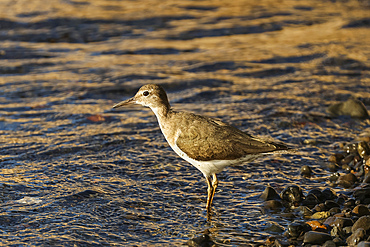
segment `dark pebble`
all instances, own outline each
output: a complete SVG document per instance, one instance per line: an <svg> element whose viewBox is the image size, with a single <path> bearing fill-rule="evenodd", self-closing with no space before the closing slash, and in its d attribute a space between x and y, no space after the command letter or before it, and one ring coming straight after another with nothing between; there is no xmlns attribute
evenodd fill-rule
<svg viewBox="0 0 370 247"><path fill-rule="evenodd" d="M332 200L326 200L324 204L326 209L328 210L335 207L339 208L339 205L335 202Z"/></svg>
<svg viewBox="0 0 370 247"><path fill-rule="evenodd" d="M345 246L346 244L346 242L341 238L336 237L336 238L333 239L333 242L336 243L336 246Z"/></svg>
<svg viewBox="0 0 370 247"><path fill-rule="evenodd" d="M354 224L352 228L352 232L356 232L358 230L356 229L362 228L366 231L370 229L370 216L368 215L364 216L363 216L358 219Z"/></svg>
<svg viewBox="0 0 370 247"><path fill-rule="evenodd" d="M370 211L369 210L366 206L362 205L357 205L353 210L352 212L358 216L361 217L361 216L370 215Z"/></svg>
<svg viewBox="0 0 370 247"><path fill-rule="evenodd" d="M304 216L312 216L313 214L312 210L308 207L306 206L300 206L300 211L303 215Z"/></svg>
<svg viewBox="0 0 370 247"><path fill-rule="evenodd" d="M344 188L349 188L353 186L357 180L356 176L354 174L350 173L340 176L337 182L338 184Z"/></svg>
<svg viewBox="0 0 370 247"><path fill-rule="evenodd" d="M317 204L314 208L315 211L318 212L325 211L326 208L324 203L319 203L321 204Z"/></svg>
<svg viewBox="0 0 370 247"><path fill-rule="evenodd" d="M336 219L336 217L332 216L330 217L329 217L322 223L325 225L333 226L334 223Z"/></svg>
<svg viewBox="0 0 370 247"><path fill-rule="evenodd" d="M344 155L340 153L338 153L331 155L328 159L328 161L334 163L338 163L336 164L340 163L340 162L344 157Z"/></svg>
<svg viewBox="0 0 370 247"><path fill-rule="evenodd" d="M307 166L309 165L305 165L301 167L300 171L300 175L303 177L310 178L313 174L311 167Z"/></svg>
<svg viewBox="0 0 370 247"><path fill-rule="evenodd" d="M353 195L356 199L356 201L358 201L362 204L370 204L370 185L365 184L367 185L363 188L355 189Z"/></svg>
<svg viewBox="0 0 370 247"><path fill-rule="evenodd" d="M319 202L323 202L325 199L324 195L323 195L322 191L321 191L318 189L313 189L309 191L308 194L309 195L315 195L319 201Z"/></svg>
<svg viewBox="0 0 370 247"><path fill-rule="evenodd" d="M342 165L342 170L343 170L347 173L351 172L352 171L352 167L350 165L346 164Z"/></svg>
<svg viewBox="0 0 370 247"><path fill-rule="evenodd" d="M347 156L340 161L340 163L343 167L343 165L347 165L350 164L351 160L352 162L355 156L354 154L351 154ZM356 148L353 149L356 150ZM353 152L355 152L354 150Z"/></svg>
<svg viewBox="0 0 370 247"><path fill-rule="evenodd" d="M329 210L329 211L331 215L334 215L340 213L341 211L339 207L334 207Z"/></svg>
<svg viewBox="0 0 370 247"><path fill-rule="evenodd" d="M198 247L209 246L213 246L214 244L214 243L209 236L209 231L207 228L203 234L197 237L191 239L187 241L187 245L191 247Z"/></svg>
<svg viewBox="0 0 370 247"><path fill-rule="evenodd" d="M312 231L310 231L305 233L303 242L306 244L323 244L327 241L332 240L332 238L329 234L325 233L318 232Z"/></svg>
<svg viewBox="0 0 370 247"><path fill-rule="evenodd" d="M336 226L340 228L343 228L348 226L352 226L353 224L353 223L352 219L341 217L337 217L335 221L333 222L332 226Z"/></svg>
<svg viewBox="0 0 370 247"><path fill-rule="evenodd" d="M304 196L303 195L302 189L299 186L295 185L290 185L283 190L280 195L282 199L283 200L290 203L297 203L302 201Z"/></svg>
<svg viewBox="0 0 370 247"><path fill-rule="evenodd" d="M308 194L305 199L300 203L304 206L306 206L312 208L317 204L319 203L319 201L317 197L313 194Z"/></svg>
<svg viewBox="0 0 370 247"><path fill-rule="evenodd" d="M335 191L330 188L327 188L323 190L322 193L323 196L325 200L333 200L337 198L338 197Z"/></svg>
<svg viewBox="0 0 370 247"><path fill-rule="evenodd" d="M349 199L343 203L343 206L350 208L355 206L355 200L353 199Z"/></svg>
<svg viewBox="0 0 370 247"><path fill-rule="evenodd" d="M267 186L263 192L262 193L260 197L260 199L266 201L275 199L279 200L281 199L279 195L278 194L275 189L270 186Z"/></svg>
<svg viewBox="0 0 370 247"><path fill-rule="evenodd" d="M349 246L354 246L356 245L363 240L364 240L366 233L366 231L364 229L360 228L358 228L353 234L348 237L346 241Z"/></svg>
<svg viewBox="0 0 370 247"><path fill-rule="evenodd" d="M265 231L275 233L279 233L279 234L284 232L285 228L282 226L276 223L270 223L269 226L268 225L265 229Z"/></svg>
<svg viewBox="0 0 370 247"><path fill-rule="evenodd" d="M336 200L336 201L339 205L343 205L346 200L348 200L348 197L342 194L340 194Z"/></svg>
<svg viewBox="0 0 370 247"><path fill-rule="evenodd" d="M326 241L322 246L323 247L336 247L336 243L334 241L330 240Z"/></svg>
<svg viewBox="0 0 370 247"><path fill-rule="evenodd" d="M289 224L287 228L288 235L292 238L297 238L301 236L306 232L311 230L311 226L306 223L298 222L294 222L290 224Z"/></svg>
<svg viewBox="0 0 370 247"><path fill-rule="evenodd" d="M332 182L336 182L340 176L340 174L336 172L335 172L331 174L329 178L330 181Z"/></svg>
<svg viewBox="0 0 370 247"><path fill-rule="evenodd" d="M327 169L331 172L335 172L339 170L340 168L340 166L339 165L335 163L329 163L331 162L325 164Z"/></svg>

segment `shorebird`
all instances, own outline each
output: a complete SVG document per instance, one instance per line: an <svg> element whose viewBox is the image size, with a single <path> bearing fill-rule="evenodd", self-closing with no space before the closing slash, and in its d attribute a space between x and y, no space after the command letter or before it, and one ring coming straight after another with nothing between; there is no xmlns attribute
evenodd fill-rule
<svg viewBox="0 0 370 247"><path fill-rule="evenodd" d="M190 163L203 173L208 186L208 193L206 207L208 221L211 216L211 207L218 183L217 174L226 167L252 161L256 158L271 153L289 149L285 145L259 139L248 134L232 126L215 119L187 112L175 111L171 108L166 92L161 86L154 84L149 84L141 87L134 97L121 102L112 107L115 108L130 104L137 104L148 107L152 110L157 118L162 133L172 149L182 158Z"/></svg>

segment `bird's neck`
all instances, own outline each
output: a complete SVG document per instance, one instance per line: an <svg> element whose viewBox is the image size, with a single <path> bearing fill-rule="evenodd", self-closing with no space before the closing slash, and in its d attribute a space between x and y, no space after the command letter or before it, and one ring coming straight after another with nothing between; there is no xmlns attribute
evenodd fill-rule
<svg viewBox="0 0 370 247"><path fill-rule="evenodd" d="M160 124L164 119L166 119L171 111L170 105L161 105L157 107L151 107L152 112L153 111L157 118Z"/></svg>

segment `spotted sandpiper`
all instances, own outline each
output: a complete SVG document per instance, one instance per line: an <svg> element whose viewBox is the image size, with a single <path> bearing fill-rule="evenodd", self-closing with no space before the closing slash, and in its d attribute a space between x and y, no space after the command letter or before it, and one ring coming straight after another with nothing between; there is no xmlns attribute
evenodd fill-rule
<svg viewBox="0 0 370 247"><path fill-rule="evenodd" d="M207 210L207 218L210 219L212 202L218 184L218 180L216 174L220 172L226 167L252 161L256 158L271 153L289 149L285 145L262 140L245 133L234 127L215 119L186 112L179 112L171 109L166 93L161 86L154 84L149 84L141 87L134 97L121 102L112 107L115 108L130 104L137 104L150 107L156 116L161 130L167 141L173 150L181 157L190 163L203 173L208 186L208 192L206 208Z"/></svg>

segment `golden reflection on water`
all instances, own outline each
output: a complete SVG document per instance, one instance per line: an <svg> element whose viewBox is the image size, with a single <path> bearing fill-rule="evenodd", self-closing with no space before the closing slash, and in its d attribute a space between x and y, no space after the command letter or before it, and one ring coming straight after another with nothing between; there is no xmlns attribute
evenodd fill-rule
<svg viewBox="0 0 370 247"><path fill-rule="evenodd" d="M278 214L262 214L259 195L268 184L281 191L290 184L300 185L306 192L313 188L327 188L330 172L323 166L338 142L350 141L368 130L368 125L357 120L328 119L324 110L329 104L347 99L351 95L370 98L368 48L369 33L367 26L347 27L352 21L367 18L368 12L359 1L338 2L304 1L297 3L289 1L205 1L201 2L187 1L174 2L162 1L28 1L0 1L0 93L0 217L1 245L51 245L55 244L76 245L184 245L190 239L208 229L216 242L234 246L252 243L263 243L272 233L264 231L272 221L284 227L292 220ZM132 96L141 85L147 83L160 83L167 89L174 108L218 118L252 134L286 142L298 149L297 153L264 157L250 164L229 168L220 174L220 185L214 201L215 215L213 223L206 222L205 208L206 188L204 179L198 170L179 158L168 146L151 111L140 107L130 107L120 110L110 110L114 103ZM299 177L301 165L310 165L316 175L310 179ZM303 144L306 139L313 140L311 145ZM335 191L342 193L342 189L336 186Z"/></svg>

